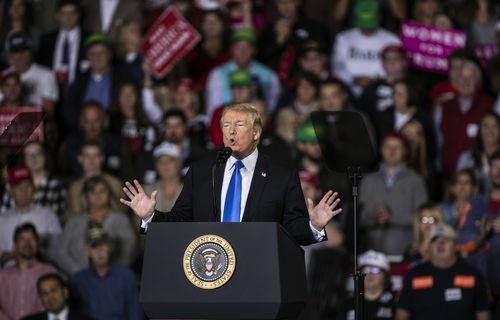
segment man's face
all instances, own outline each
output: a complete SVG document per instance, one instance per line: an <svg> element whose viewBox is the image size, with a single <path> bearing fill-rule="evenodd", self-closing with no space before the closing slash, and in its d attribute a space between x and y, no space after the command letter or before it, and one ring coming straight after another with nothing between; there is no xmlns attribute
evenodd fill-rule
<svg viewBox="0 0 500 320"><path fill-rule="evenodd" d="M104 116L102 111L95 107L88 107L84 108L80 116L80 126L82 129L87 140L95 140L100 137L104 127Z"/></svg>
<svg viewBox="0 0 500 320"><path fill-rule="evenodd" d="M17 207L22 208L29 206L32 202L33 198L34 188L32 181L23 181L11 186L12 196Z"/></svg>
<svg viewBox="0 0 500 320"><path fill-rule="evenodd" d="M346 95L341 88L337 85L323 85L320 89L320 109L324 111L341 111L343 108L346 101Z"/></svg>
<svg viewBox="0 0 500 320"><path fill-rule="evenodd" d="M10 65L13 67L16 72L21 73L25 72L29 67L31 64L31 54L30 50L25 49L27 50L24 50L13 52L8 55Z"/></svg>
<svg viewBox="0 0 500 320"><path fill-rule="evenodd" d="M108 70L110 64L111 58L111 53L107 46L103 44L95 44L87 49L87 58L89 61L92 72L97 74L101 74Z"/></svg>
<svg viewBox="0 0 500 320"><path fill-rule="evenodd" d="M45 158L43 150L40 145L36 143L33 143L26 146L23 151L24 160L26 165L30 170L32 172L38 172L44 169L45 163Z"/></svg>
<svg viewBox="0 0 500 320"><path fill-rule="evenodd" d="M30 260L35 258L38 251L38 242L34 234L29 230L25 230L19 234L14 244L14 248L15 252L19 258L24 258L22 259Z"/></svg>
<svg viewBox="0 0 500 320"><path fill-rule="evenodd" d="M178 144L182 143L186 137L187 131L187 125L183 123L182 119L179 117L173 116L166 119L164 123L164 134L165 140L173 143Z"/></svg>
<svg viewBox="0 0 500 320"><path fill-rule="evenodd" d="M325 70L325 66L327 61L326 55L314 50L309 50L300 60L300 65L302 70L312 73L319 77L324 70Z"/></svg>
<svg viewBox="0 0 500 320"><path fill-rule="evenodd" d="M252 61L255 51L254 47L249 41L245 40L239 40L232 45L231 48L232 57L237 66L244 67L248 66L248 64Z"/></svg>
<svg viewBox="0 0 500 320"><path fill-rule="evenodd" d="M111 253L111 249L110 244L106 243L102 243L94 246L88 246L87 253L91 262L92 266L97 267L105 267L109 265L109 258Z"/></svg>
<svg viewBox="0 0 500 320"><path fill-rule="evenodd" d="M500 159L494 159L491 161L490 170L490 177L494 188L499 189L500 187Z"/></svg>
<svg viewBox="0 0 500 320"><path fill-rule="evenodd" d="M181 86L175 91L173 99L174 99L174 105L181 110L186 111L192 109L194 104L195 98L195 93L191 90L190 89L183 86Z"/></svg>
<svg viewBox="0 0 500 320"><path fill-rule="evenodd" d="M451 261L456 258L457 250L457 246L454 240L441 236L431 242L429 247L430 251L430 256L431 262L439 260L440 261Z"/></svg>
<svg viewBox="0 0 500 320"><path fill-rule="evenodd" d="M405 151L404 143L398 138L394 137L389 137L384 140L381 149L382 156L383 162L387 165L392 166L396 166L402 163Z"/></svg>
<svg viewBox="0 0 500 320"><path fill-rule="evenodd" d="M62 287L58 281L54 279L48 278L40 283L39 290L39 296L42 303L46 310L46 311L57 314L65 307L68 296L68 292L67 288Z"/></svg>
<svg viewBox="0 0 500 320"><path fill-rule="evenodd" d="M82 151L78 158L78 160L83 169L84 173L89 176L96 175L100 173L102 165L104 161L104 157L99 148L95 146L85 146Z"/></svg>
<svg viewBox="0 0 500 320"><path fill-rule="evenodd" d="M261 130L254 128L251 117L249 113L231 110L224 114L221 122L222 128L224 145L231 148L235 157L239 159L242 159L251 154L255 149L261 134Z"/></svg>
<svg viewBox="0 0 500 320"><path fill-rule="evenodd" d="M457 88L459 95L465 98L469 98L473 97L477 89L478 84L475 72L473 68L465 67L460 70L460 78L458 79Z"/></svg>
<svg viewBox="0 0 500 320"><path fill-rule="evenodd" d="M2 89L2 93L4 96L4 100L10 102L14 101L18 101L20 98L22 89L22 85L19 79L15 77L9 77L9 78L5 80L2 84L1 91Z"/></svg>
<svg viewBox="0 0 500 320"><path fill-rule="evenodd" d="M75 5L70 4L66 4L68 5L63 5L58 11L56 14L56 17L58 21L61 28L65 30L70 30L77 26L79 19L79 15L78 10Z"/></svg>
<svg viewBox="0 0 500 320"><path fill-rule="evenodd" d="M403 57L401 53L393 51L388 51L385 55L383 59L383 67L388 77L399 78L403 77L407 68L407 60Z"/></svg>
<svg viewBox="0 0 500 320"><path fill-rule="evenodd" d="M241 103L248 102L251 98L251 93L252 91L250 86L234 86L232 87L231 88L231 92L234 104L235 103Z"/></svg>

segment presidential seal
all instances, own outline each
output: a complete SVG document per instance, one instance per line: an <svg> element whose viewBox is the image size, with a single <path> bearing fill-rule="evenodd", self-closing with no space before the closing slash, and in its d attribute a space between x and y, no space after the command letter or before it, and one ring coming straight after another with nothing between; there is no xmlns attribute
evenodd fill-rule
<svg viewBox="0 0 500 320"><path fill-rule="evenodd" d="M234 272L236 264L236 260L234 251L231 245L224 239L216 235L205 235L197 238L189 244L184 254L183 261L183 266L184 272L188 280L194 285L202 289L215 289L221 287L230 280Z"/></svg>

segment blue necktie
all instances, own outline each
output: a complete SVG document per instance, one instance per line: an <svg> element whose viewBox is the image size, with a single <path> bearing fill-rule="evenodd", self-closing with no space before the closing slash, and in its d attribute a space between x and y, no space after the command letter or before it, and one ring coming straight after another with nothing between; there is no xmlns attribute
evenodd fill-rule
<svg viewBox="0 0 500 320"><path fill-rule="evenodd" d="M242 177L240 171L244 164L239 160L237 160L234 165L234 170L230 182L226 196L223 217L223 222L239 222L240 220L241 201L242 185Z"/></svg>

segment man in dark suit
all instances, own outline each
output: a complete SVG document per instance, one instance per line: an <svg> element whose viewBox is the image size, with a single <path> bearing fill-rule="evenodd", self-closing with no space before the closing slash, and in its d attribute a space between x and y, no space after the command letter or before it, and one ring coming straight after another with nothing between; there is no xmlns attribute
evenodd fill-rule
<svg viewBox="0 0 500 320"><path fill-rule="evenodd" d="M72 84L81 71L80 65L84 57L84 42L88 34L81 29L80 24L80 20L81 14L78 2L77 0L60 0L57 2L56 17L58 22L59 28L42 36L38 53L37 61L41 64L53 70L56 74L60 84L64 86L62 92L64 93L67 88Z"/></svg>
<svg viewBox="0 0 500 320"><path fill-rule="evenodd" d="M138 181L134 181L134 186L128 182L123 190L130 200L120 199L122 203L132 208L136 215L142 219L142 227L146 229L149 222L164 221L189 221L256 222L271 221L281 223L299 244L306 245L325 239L324 226L342 209L336 209L340 200L334 192L328 191L316 206L311 199L307 199L307 207L305 203L297 171L278 163L258 151L257 147L262 131L262 125L259 113L252 105L244 103L228 106L224 111L221 122L224 145L232 149L232 156L215 170L215 197L212 197L212 182L211 169L215 162L213 158L201 160L192 164L184 180L184 188L170 213L155 211L156 197L157 191L153 191L150 197L146 195Z"/></svg>
<svg viewBox="0 0 500 320"><path fill-rule="evenodd" d="M68 300L69 292L66 284L61 275L57 273L49 273L40 277L37 283L38 294L45 309L45 311L28 316L23 318L23 320L49 320L53 319L62 320L90 320L91 318L78 313L68 306Z"/></svg>

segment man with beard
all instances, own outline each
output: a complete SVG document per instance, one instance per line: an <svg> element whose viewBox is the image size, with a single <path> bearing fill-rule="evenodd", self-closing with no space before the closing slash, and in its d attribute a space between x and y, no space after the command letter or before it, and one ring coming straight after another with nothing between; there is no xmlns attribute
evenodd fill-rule
<svg viewBox="0 0 500 320"><path fill-rule="evenodd" d="M30 223L27 223L16 227L13 238L14 246L15 265L0 270L0 319L18 319L22 317L33 313L42 311L43 307L37 294L36 285L38 278L44 274L58 272L52 265L39 261L38 257L39 251L39 237L34 225Z"/></svg>
<svg viewBox="0 0 500 320"><path fill-rule="evenodd" d="M404 280L403 287L397 306L395 320L402 320L411 319L418 320L423 319L427 320L438 319L469 319L485 320L490 319L489 302L487 296L487 292L484 280L478 270L459 257L456 232L449 225L439 225L432 230L430 236L429 256L430 260L411 269Z"/></svg>

